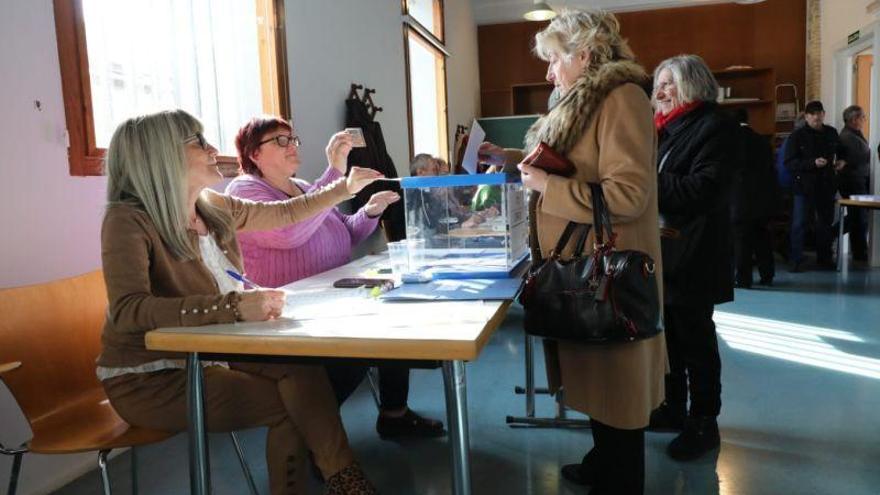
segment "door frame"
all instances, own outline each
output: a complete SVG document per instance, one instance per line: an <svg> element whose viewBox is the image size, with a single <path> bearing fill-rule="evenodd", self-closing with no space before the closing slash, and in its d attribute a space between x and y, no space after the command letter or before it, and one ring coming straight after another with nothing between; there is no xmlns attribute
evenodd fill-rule
<svg viewBox="0 0 880 495"><path fill-rule="evenodd" d="M834 75L833 79L834 115L826 117L829 124L839 129L843 127L842 112L853 98L853 80L852 65L855 55L869 50L874 57L874 62L871 73L870 100L870 135L867 136L871 152L872 183L870 189L873 194L880 194L880 162L877 155L877 147L880 142L880 72L877 67L880 63L880 29L880 21L875 21L860 29L860 36L857 42L835 51L833 62ZM870 229L870 264L875 267L880 266L880 214L874 214ZM846 45L845 38L840 44Z"/></svg>

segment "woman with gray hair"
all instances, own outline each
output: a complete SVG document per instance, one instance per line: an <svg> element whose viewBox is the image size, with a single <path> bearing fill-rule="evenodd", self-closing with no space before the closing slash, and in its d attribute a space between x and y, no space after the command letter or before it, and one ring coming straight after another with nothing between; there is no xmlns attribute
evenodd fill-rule
<svg viewBox="0 0 880 495"><path fill-rule="evenodd" d="M701 58L695 55L681 55L662 61L654 72L653 102L655 110L655 127L658 133L658 182L664 274L664 316L670 371L666 378L666 402L652 414L650 429L682 432L668 445L667 454L678 460L694 459L719 446L720 440L716 419L721 407L720 359L713 317L714 305L733 300L733 282L734 270L729 204L733 174L739 162L738 125L721 112L715 100L718 85L712 73ZM688 412L688 389L690 393L690 408Z"/></svg>
<svg viewBox="0 0 880 495"><path fill-rule="evenodd" d="M133 118L118 125L107 150L108 201L101 234L103 271L109 299L108 315L103 331L97 373L115 410L130 424L173 432L186 429L186 377L181 354L146 350L143 335L152 328L268 320L281 316L285 293L272 289L244 290L243 284L227 275L227 270L243 271L236 230L266 230L303 220L348 198L381 175L376 171L358 168L322 188L285 201L259 203L216 193L206 187L222 179L217 168L217 150L205 140L201 122L179 109ZM224 431L257 426L268 426L266 451L271 494L306 493L308 485L308 451L327 482L325 494L376 494L356 462L345 433L327 375L321 366L261 363L203 362L205 381L205 422L209 431Z"/></svg>
<svg viewBox="0 0 880 495"><path fill-rule="evenodd" d="M839 135L840 143L840 160L836 165L839 192L845 199L853 195L868 194L870 179L870 149L867 140L862 132L866 121L866 115L861 107L854 105L846 108L843 112L844 126ZM867 219L863 208L849 208L847 214L845 224L850 234L850 239L854 260L861 261L867 261Z"/></svg>
<svg viewBox="0 0 880 495"><path fill-rule="evenodd" d="M620 33L618 21L611 13L567 10L536 35L535 54L548 63L547 79L555 85L560 100L530 128L526 140L529 151L544 142L575 164L575 172L571 176L551 175L536 167L519 163L523 184L532 192L529 204L531 238L538 242L531 246L534 263L551 252L569 222L593 224L592 194L589 183L600 184L615 228L617 248L643 251L656 260L658 290L661 273L655 164L655 139L649 99L640 86L648 78ZM587 345L574 341L545 341L547 377L554 392L564 387L565 405L591 416L593 446L580 463L563 466L562 476L572 482L592 486L590 494L640 495L644 490L644 432L651 411L661 403L666 362L664 339L661 333L642 340L608 345ZM522 161L522 150L504 149L485 142L481 147L482 159L497 165ZM561 252L563 260L572 257L575 246L574 238ZM591 254L595 238L591 231L584 255Z"/></svg>

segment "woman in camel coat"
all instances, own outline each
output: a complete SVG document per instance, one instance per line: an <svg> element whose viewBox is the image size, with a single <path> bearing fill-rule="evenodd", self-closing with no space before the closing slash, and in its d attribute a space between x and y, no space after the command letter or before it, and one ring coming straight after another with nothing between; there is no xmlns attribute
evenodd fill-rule
<svg viewBox="0 0 880 495"><path fill-rule="evenodd" d="M529 150L543 141L575 163L576 171L570 178L548 174L539 169L520 163L523 183L531 191L530 220L538 245L533 247L533 256L550 253L569 221L593 224L590 183L601 184L617 237L616 248L644 251L654 259L661 275L655 154L656 142L650 101L640 86L647 77L642 68L634 62L632 52L620 35L618 22L611 13L568 11L555 18L536 38L535 54L549 63L547 79L554 83L562 99L530 129L525 141ZM651 338L630 343L603 345L581 345L571 341L545 342L548 376L552 389L565 388L565 404L592 417L594 446L581 463L563 467L562 475L574 483L592 485L591 494L642 494L644 489L644 432L651 412L664 398L664 375L667 364L663 333ZM488 142L481 146L482 157L492 163L515 163L522 160L523 150L502 149ZM563 258L571 257L574 239L563 252Z"/></svg>

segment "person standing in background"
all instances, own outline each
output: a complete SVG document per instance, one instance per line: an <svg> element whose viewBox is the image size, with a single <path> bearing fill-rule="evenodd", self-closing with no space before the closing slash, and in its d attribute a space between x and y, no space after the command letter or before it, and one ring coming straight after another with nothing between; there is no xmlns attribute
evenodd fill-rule
<svg viewBox="0 0 880 495"><path fill-rule="evenodd" d="M735 116L740 124L741 144L744 151L744 161L737 170L734 179L731 214L733 223L735 263L736 272L735 281L737 286L743 288L751 288L753 281L753 266L756 262L760 277L759 285L771 285L775 274L775 269L769 227L770 218L775 211L780 193L773 162L773 151L767 137L759 135L748 124L748 112L744 109L739 109Z"/></svg>
<svg viewBox="0 0 880 495"><path fill-rule="evenodd" d="M838 188L841 196L848 199L853 195L868 194L870 178L870 148L862 130L866 121L866 115L861 107L854 105L845 109L843 113L844 127L840 133L841 157L844 161L842 165L838 165L836 169L838 176ZM850 239L854 261L867 261L867 222L865 211L860 208L849 208L846 217L845 226L850 235ZM842 246L838 246L838 257L842 251Z"/></svg>
<svg viewBox="0 0 880 495"><path fill-rule="evenodd" d="M835 187L834 182L834 159L839 150L839 138L836 130L832 127L824 124L825 112L821 101L811 101L805 107L805 120L807 125L793 131L786 146L784 163L794 176L793 187L794 199L792 216L790 270L794 272L801 272L804 268L804 239L808 222L815 216L815 241L818 266L825 269L834 269L831 250Z"/></svg>

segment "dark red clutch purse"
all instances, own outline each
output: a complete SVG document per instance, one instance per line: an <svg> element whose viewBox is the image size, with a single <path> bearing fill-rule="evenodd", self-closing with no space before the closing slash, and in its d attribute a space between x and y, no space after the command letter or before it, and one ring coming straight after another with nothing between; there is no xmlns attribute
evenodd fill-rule
<svg viewBox="0 0 880 495"><path fill-rule="evenodd" d="M567 177L573 175L576 169L573 163L564 156L558 153L545 143L542 142L522 161L527 164L539 168L549 173Z"/></svg>

